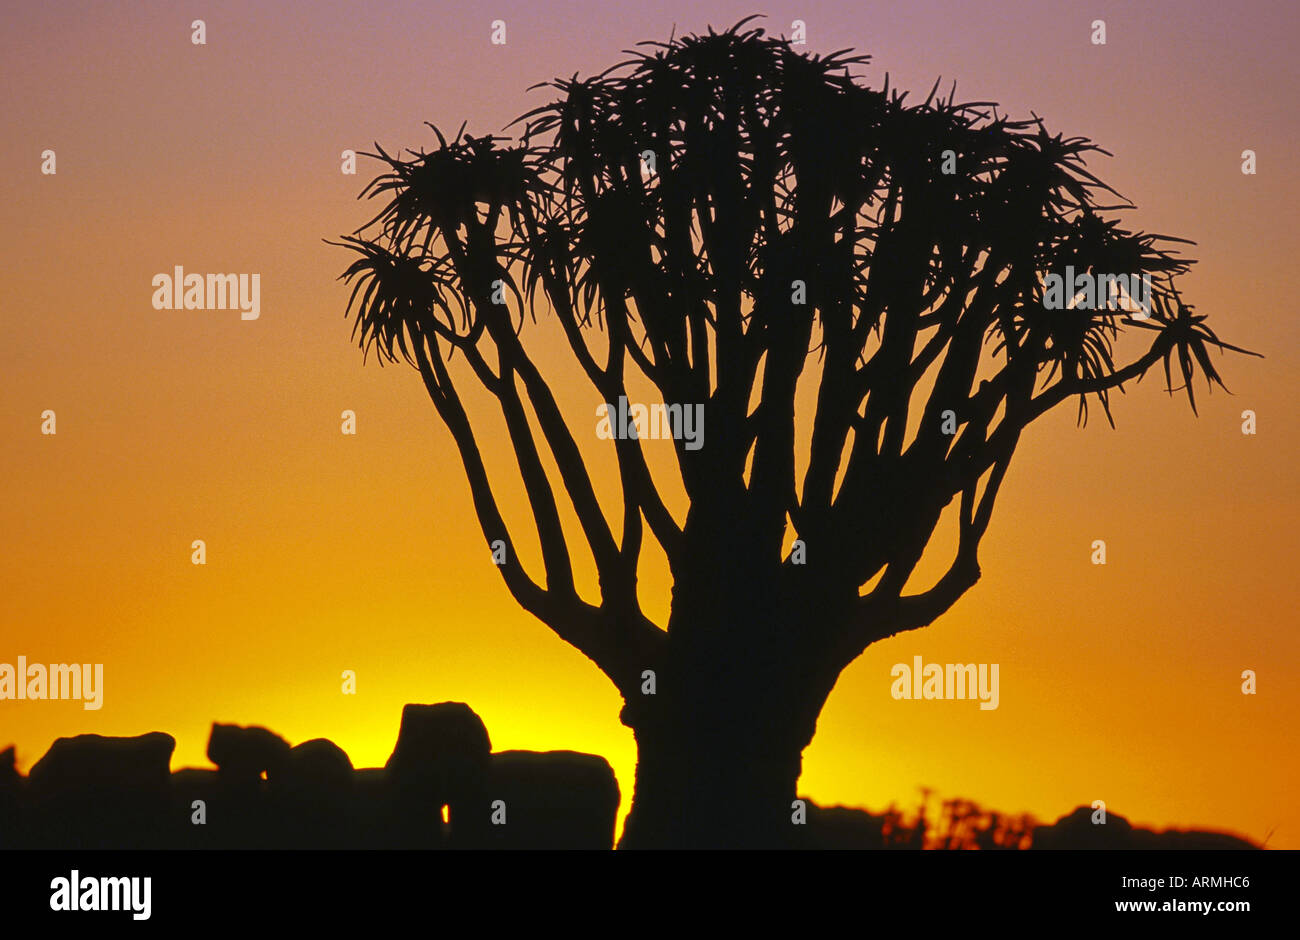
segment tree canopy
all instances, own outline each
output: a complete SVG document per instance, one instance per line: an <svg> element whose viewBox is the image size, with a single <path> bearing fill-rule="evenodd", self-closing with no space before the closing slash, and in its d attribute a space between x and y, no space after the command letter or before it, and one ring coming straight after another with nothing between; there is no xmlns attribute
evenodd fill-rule
<svg viewBox="0 0 1300 940"><path fill-rule="evenodd" d="M960 102L936 86L919 102L893 88L867 88L854 73L869 56L806 54L744 21L727 30L648 44L605 73L546 82L555 99L519 117L517 137L436 134L437 147L403 156L375 147L385 169L362 194L383 201L382 211L344 243L359 255L347 270L357 341L364 350L417 368L460 453L484 535L512 547L453 368L455 356L499 404L539 535L545 579L509 563L500 570L515 599L594 660L627 697L668 636L641 613L634 587L646 532L662 546L678 587L698 575L704 555L729 554L732 564L790 594L828 601L825 654L840 668L881 637L931 623L979 578L977 549L1021 434L1032 421L1073 398L1081 423L1097 406L1111 420L1111 394L1161 363L1169 391L1182 390L1195 410L1193 379L1223 385L1209 351L1229 349L1181 297L1176 281L1193 262L1177 254L1180 239L1125 229L1116 214L1132 206L1086 168L1085 158L1106 152L1083 138L1050 133L1041 119L1010 120L988 102ZM636 376L651 382L665 402L704 404L705 447L675 446L676 465L691 508L675 519L650 471L641 440L614 439L622 504L606 514L583 455L598 443L575 436L528 348L529 323L544 315L557 318L575 361L604 402L616 402ZM1044 275L1070 267L1079 272L1151 276L1149 318L1121 306L1045 310ZM944 509L959 499L959 545L945 575L920 593L903 594ZM579 598L558 501L570 502L599 575L600 602ZM800 414L795 399L801 377L815 382L815 409ZM789 526L806 547L806 564L795 564L787 552ZM806 461L796 459L799 422L812 430ZM1128 359L1118 355L1121 333L1141 343ZM559 468L556 481L545 470L543 446Z"/></svg>

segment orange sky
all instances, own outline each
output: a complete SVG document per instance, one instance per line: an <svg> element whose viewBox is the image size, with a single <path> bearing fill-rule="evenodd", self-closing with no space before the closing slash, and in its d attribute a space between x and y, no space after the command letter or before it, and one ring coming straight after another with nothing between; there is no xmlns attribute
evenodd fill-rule
<svg viewBox="0 0 1300 940"><path fill-rule="evenodd" d="M635 41L730 24L751 11L741 4L669 4L616 12L594 3L503 3L491 15L396 4L320 4L303 13L235 3L207 13L208 45L191 46L189 4L120 9L70 3L7 15L0 42L6 82L0 159L7 289L0 296L0 478L0 662L104 662L104 708L88 712L75 702L0 702L0 747L12 740L26 769L58 735L166 730L178 739L175 767L201 763L211 720L264 724L294 741L326 735L362 766L384 763L405 702L466 700L484 717L496 748L572 748L606 755L629 799L636 752L613 689L586 660L516 608L488 559L451 441L410 368L363 366L344 319L346 254L323 244L369 218L354 199L367 177L339 173L339 151L431 145L424 121L491 132L541 101L534 81L609 66ZM1300 847L1300 812L1294 801L1300 648L1294 613L1297 433L1291 415L1298 326L1291 309L1296 207L1293 16L1284 5L1257 3L1218 13L1210 3L1091 4L1086 15L1065 4L912 4L907 15L848 0L765 9L774 32L802 17L814 52L852 45L876 57L866 76L925 92L940 73L966 98L999 100L1014 116L1043 115L1051 129L1090 136L1116 155L1091 167L1140 205L1129 224L1198 241L1185 293L1224 338L1267 355L1220 362L1233 396L1198 392L1199 420L1152 375L1116 402L1117 431L1097 420L1078 430L1070 406L1034 425L1019 448L981 552L983 580L937 625L874 646L840 678L806 757L801 790L820 802L914 806L919 786L1049 820L1095 798L1139 824L1228 828L1278 847ZM1000 663L1000 707L892 700L890 667L918 655L926 661ZM154 311L150 278L178 264L193 272L260 272L262 317L245 323L235 311ZM653 565L641 583L647 612L663 622L669 583ZM488 44L489 21L507 19L507 46ZM1093 18L1108 19L1108 45L1087 42ZM339 434L341 410L357 411L358 436ZM1241 695L1240 672L1257 670L1259 694ZM1244 148L1258 151L1258 176L1240 174ZM190 565L190 542L207 541L208 565ZM357 695L340 695L341 670L357 671ZM1089 545L1105 538L1109 564L1092 566ZM1258 412L1258 435L1239 433L1245 408ZM44 409L57 411L57 436L39 434ZM56 150L58 174L40 174L40 153Z"/></svg>

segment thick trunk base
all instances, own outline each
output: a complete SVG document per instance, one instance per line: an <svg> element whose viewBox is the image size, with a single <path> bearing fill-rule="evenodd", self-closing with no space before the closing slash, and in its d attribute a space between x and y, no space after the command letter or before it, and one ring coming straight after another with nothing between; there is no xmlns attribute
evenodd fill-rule
<svg viewBox="0 0 1300 940"><path fill-rule="evenodd" d="M697 722L686 728L637 731L639 754L633 803L619 848L768 849L798 847L802 829L791 821L804 742L799 742L790 728L755 727L752 715L744 726L728 722Z"/></svg>

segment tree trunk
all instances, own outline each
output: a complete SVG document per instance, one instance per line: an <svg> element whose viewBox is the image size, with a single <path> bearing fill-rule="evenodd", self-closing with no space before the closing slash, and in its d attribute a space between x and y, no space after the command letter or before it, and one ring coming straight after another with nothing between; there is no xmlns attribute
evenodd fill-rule
<svg viewBox="0 0 1300 940"><path fill-rule="evenodd" d="M694 721L667 723L637 730L638 757L633 804L619 848L781 848L797 846L798 828L792 822L792 806L801 769L801 745L787 720L778 723L772 716L742 715L720 710L708 715L695 714Z"/></svg>
<svg viewBox="0 0 1300 940"><path fill-rule="evenodd" d="M817 718L840 670L830 668L823 650L813 648L808 633L788 622L769 630L750 621L741 638L724 629L693 636L689 630L670 636L668 661L658 670L656 695L645 695L625 709L624 719L636 732L638 758L633 803L619 848L785 848L799 846L804 829L791 820L804 749L813 737ZM748 619L733 613L735 623Z"/></svg>
<svg viewBox="0 0 1300 940"><path fill-rule="evenodd" d="M622 719L636 732L638 758L633 803L619 848L782 848L800 845L805 828L792 820L804 749L813 738L817 717L847 660L838 644L858 591L837 589L834 582L812 583L808 569L773 564L784 528L769 532L753 524L743 491L729 504L722 499L710 514L694 505L685 528L690 547L675 577L666 644L658 662L646 665L656 671L656 693L628 695Z"/></svg>

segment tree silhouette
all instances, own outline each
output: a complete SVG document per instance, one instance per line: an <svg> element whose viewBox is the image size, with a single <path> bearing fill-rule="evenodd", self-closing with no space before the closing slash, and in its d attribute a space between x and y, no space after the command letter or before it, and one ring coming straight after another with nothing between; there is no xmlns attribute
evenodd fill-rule
<svg viewBox="0 0 1300 940"><path fill-rule="evenodd" d="M361 255L345 272L360 347L414 365L459 451L484 536L508 546L501 574L515 600L592 660L621 692L640 758L623 846L775 846L792 844L791 801L818 715L840 672L875 641L930 624L979 579L977 549L1022 430L1047 411L1077 396L1080 423L1092 402L1110 419L1110 393L1162 362L1171 393L1173 360L1194 410L1193 375L1223 385L1207 351L1227 348L1180 297L1173 280L1192 264L1163 247L1174 238L1127 231L1101 213L1132 207L1083 167L1091 142L1049 134L1041 120L1011 122L991 105L935 96L910 105L899 91L862 87L850 72L868 56L803 54L745 21L726 31L656 43L600 76L551 81L558 99L521 117L519 139L459 134L428 152L370 154L387 166L361 195L386 199L382 212L342 243ZM704 407L704 447L672 446L689 509L675 517L637 437L578 440L523 339L540 312L557 318L573 357L602 402L617 403L633 382L654 388L664 403ZM539 536L545 586L518 562L460 388L477 381L498 402ZM1153 278L1148 319L1134 308L1044 309L1044 276L1070 265L1078 272L1146 274ZM636 579L647 528L666 556L673 580L671 614L662 629L641 612ZM958 499L956 556L938 582L904 594L944 510ZM557 475L599 574L599 600L585 600L577 589L555 484ZM621 526L617 535L599 500L584 454L612 446L621 487ZM1151 332L1131 361L1116 363L1117 338ZM645 670L656 673L656 694L642 693ZM803 460L795 413L809 443Z"/></svg>

